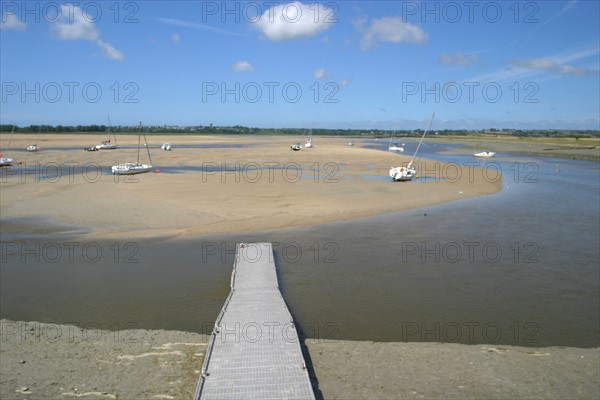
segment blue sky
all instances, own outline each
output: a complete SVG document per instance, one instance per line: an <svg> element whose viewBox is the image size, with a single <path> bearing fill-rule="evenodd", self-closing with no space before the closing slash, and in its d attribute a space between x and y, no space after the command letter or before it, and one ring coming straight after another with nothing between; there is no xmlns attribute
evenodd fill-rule
<svg viewBox="0 0 600 400"><path fill-rule="evenodd" d="M220 1L24 2L2 1L0 38L1 124L105 124L109 114L114 125L203 125L240 125L262 127L297 127L410 129L423 128L432 111L436 112L436 129L534 128L577 129L599 129L600 1L578 1L466 2L409 1L339 2L224 2Z"/></svg>

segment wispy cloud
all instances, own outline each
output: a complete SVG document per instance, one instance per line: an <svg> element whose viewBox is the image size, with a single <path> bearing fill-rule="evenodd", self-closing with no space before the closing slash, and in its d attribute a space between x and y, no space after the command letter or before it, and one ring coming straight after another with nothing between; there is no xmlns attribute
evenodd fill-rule
<svg viewBox="0 0 600 400"><path fill-rule="evenodd" d="M534 28L525 35L513 41L511 44L515 44L520 41L525 42L536 34L541 28L555 20L560 17L571 9L580 0L570 0L553 16L540 22L539 21L535 24Z"/></svg>
<svg viewBox="0 0 600 400"><path fill-rule="evenodd" d="M17 30L22 31L26 29L26 24L19 20L15 14L9 13L5 13L2 17L0 24L0 30Z"/></svg>
<svg viewBox="0 0 600 400"><path fill-rule="evenodd" d="M208 25L195 23L176 19L158 17L157 20L163 23L175 26L186 28L196 29L225 34L229 35L240 36L245 36L239 33L218 28L213 27Z"/></svg>
<svg viewBox="0 0 600 400"><path fill-rule="evenodd" d="M179 33L173 33L171 36L171 40L175 43L179 43L180 41L180 37Z"/></svg>
<svg viewBox="0 0 600 400"><path fill-rule="evenodd" d="M268 40L279 41L284 41L310 37L328 29L336 22L327 17L332 13L330 9L318 3L312 4L304 4L297 1L285 4L278 4L266 10L255 25L263 34Z"/></svg>
<svg viewBox="0 0 600 400"><path fill-rule="evenodd" d="M120 61L124 59L124 57L122 53L111 45L111 44L103 42L101 39L96 39L96 43L106 57L113 60Z"/></svg>
<svg viewBox="0 0 600 400"><path fill-rule="evenodd" d="M526 69L553 72L568 76L598 75L599 71L588 68L577 67L569 65L559 65L556 61L545 58L532 58L530 59L518 59L508 60L507 64Z"/></svg>
<svg viewBox="0 0 600 400"><path fill-rule="evenodd" d="M326 69L322 68L317 68L313 73L313 77L317 80L321 80L325 78L329 73Z"/></svg>
<svg viewBox="0 0 600 400"><path fill-rule="evenodd" d="M385 17L378 19L373 19L368 27L365 27L366 20L359 20L355 22L355 27L362 33L361 48L364 50L369 50L378 42L404 43L419 44L426 44L428 35L422 28L404 21L399 17Z"/></svg>
<svg viewBox="0 0 600 400"><path fill-rule="evenodd" d="M512 60L507 60L507 66L489 73L471 78L465 81L482 82L502 82L520 79L544 72L558 72L557 76L591 75L598 74L598 70L593 70L589 68L575 67L569 64L567 64L591 57L596 56L600 53L598 47L580 50L573 50L569 52L536 58Z"/></svg>
<svg viewBox="0 0 600 400"><path fill-rule="evenodd" d="M479 60L479 56L475 54L470 54L456 53L454 54L448 54L444 55L440 58L440 62L447 65L452 65L467 66L475 63Z"/></svg>
<svg viewBox="0 0 600 400"><path fill-rule="evenodd" d="M236 72L255 72L255 69L250 62L246 61L239 61L232 64L231 69Z"/></svg>
<svg viewBox="0 0 600 400"><path fill-rule="evenodd" d="M351 81L352 80L346 79L345 80L341 80L339 83L339 87L342 89L344 89L348 87L350 85Z"/></svg>
<svg viewBox="0 0 600 400"><path fill-rule="evenodd" d="M83 13L80 7L72 5L61 5L61 20L52 25L51 29L56 38L63 40L86 40L95 42L104 55L110 59L120 61L124 59L123 54L109 43L107 43L100 39L100 33L95 24L88 18L84 17Z"/></svg>

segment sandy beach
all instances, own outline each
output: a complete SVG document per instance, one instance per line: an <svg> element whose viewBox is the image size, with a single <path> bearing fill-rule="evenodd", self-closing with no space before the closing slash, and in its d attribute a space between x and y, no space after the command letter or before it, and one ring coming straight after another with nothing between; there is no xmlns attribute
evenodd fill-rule
<svg viewBox="0 0 600 400"><path fill-rule="evenodd" d="M318 399L400 399L497 398L596 399L599 395L599 350L551 347L538 349L508 346L444 344L434 343L378 343L311 339L304 342L312 364L313 385ZM90 326L85 330L74 326L1 320L2 337L0 398L5 399L65 399L82 397L93 399L189 399L193 396L208 341L206 336L188 332L127 329L116 331L102 331Z"/></svg>
<svg viewBox="0 0 600 400"><path fill-rule="evenodd" d="M37 141L42 150L38 153L16 152L11 155L17 164L3 170L1 211L3 220L26 217L44 217L59 225L90 229L87 237L102 238L169 236L191 236L212 233L246 232L289 227L309 226L337 220L346 220L438 204L470 197L493 194L501 190L503 181L496 171L425 161L419 163L420 170L426 171L431 181L403 183L391 183L388 174L389 168L410 161L410 154L400 155L347 145L347 139L315 139L315 148L294 152L288 147L297 140L278 137L170 137L148 136L155 170L160 169L161 173L154 172L128 177L109 175L111 164L137 160L137 135L119 136L119 144L130 148L85 153L82 149L105 139L97 135L51 135ZM34 139L31 135L14 135L11 147L23 149ZM165 141L173 145L172 152L156 149ZM147 156L143 148L140 162L147 162ZM56 177L57 166L63 166L63 170ZM189 148L184 145L207 146L203 148Z"/></svg>

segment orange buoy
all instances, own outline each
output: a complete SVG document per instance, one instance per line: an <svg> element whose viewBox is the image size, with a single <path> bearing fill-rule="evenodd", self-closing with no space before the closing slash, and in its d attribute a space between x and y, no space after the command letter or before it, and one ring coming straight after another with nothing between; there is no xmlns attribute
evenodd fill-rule
<svg viewBox="0 0 600 400"><path fill-rule="evenodd" d="M160 173L160 169L156 169L155 171L156 173Z"/></svg>

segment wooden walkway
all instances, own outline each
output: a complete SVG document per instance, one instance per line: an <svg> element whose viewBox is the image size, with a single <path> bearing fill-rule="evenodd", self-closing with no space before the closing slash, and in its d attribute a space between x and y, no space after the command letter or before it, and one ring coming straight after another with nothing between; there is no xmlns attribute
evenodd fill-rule
<svg viewBox="0 0 600 400"><path fill-rule="evenodd" d="M298 337L293 320L279 290L272 247L270 243L254 243L250 244L238 244L231 280L231 291L216 321L210 340L194 399L315 399L314 394L302 354Z"/></svg>

